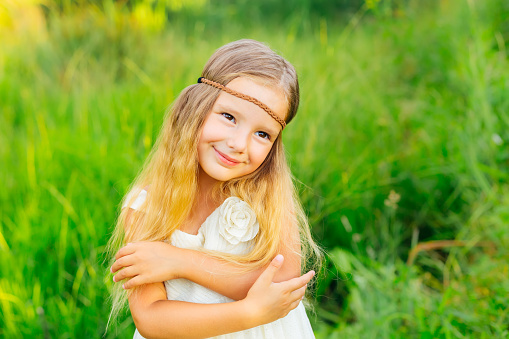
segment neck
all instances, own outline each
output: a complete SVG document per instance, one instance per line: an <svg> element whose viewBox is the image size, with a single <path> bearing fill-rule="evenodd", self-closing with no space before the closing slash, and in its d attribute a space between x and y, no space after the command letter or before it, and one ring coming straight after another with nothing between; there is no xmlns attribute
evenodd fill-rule
<svg viewBox="0 0 509 339"><path fill-rule="evenodd" d="M207 217L219 206L220 202L216 201L211 194L213 187L218 181L208 176L200 167L198 178L198 191L192 208L185 224L180 227L181 231L196 235L200 227Z"/></svg>
<svg viewBox="0 0 509 339"><path fill-rule="evenodd" d="M194 205L193 210L197 210L213 208L217 207L218 203L212 196L213 187L219 182L215 179L214 179L207 174L200 168L198 178L198 190Z"/></svg>

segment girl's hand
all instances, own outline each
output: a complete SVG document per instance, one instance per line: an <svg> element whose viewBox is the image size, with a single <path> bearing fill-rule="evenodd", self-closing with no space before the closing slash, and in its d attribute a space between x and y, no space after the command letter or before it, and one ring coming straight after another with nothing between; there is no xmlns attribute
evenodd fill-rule
<svg viewBox="0 0 509 339"><path fill-rule="evenodd" d="M299 305L304 296L307 284L314 276L315 272L311 271L299 277L278 283L274 283L273 279L276 273L282 265L284 259L282 255L277 255L270 264L255 282L249 291L247 297L243 300L248 314L251 314L256 323L255 326L268 323L276 320L285 316Z"/></svg>
<svg viewBox="0 0 509 339"><path fill-rule="evenodd" d="M110 269L112 273L119 272L114 275L113 280L116 282L129 278L131 279L122 285L124 289L128 289L145 284L152 283L162 282L166 280L176 279L180 277L181 259L183 255L179 255L180 249L164 242L139 242L128 244L119 250L115 256L116 260Z"/></svg>

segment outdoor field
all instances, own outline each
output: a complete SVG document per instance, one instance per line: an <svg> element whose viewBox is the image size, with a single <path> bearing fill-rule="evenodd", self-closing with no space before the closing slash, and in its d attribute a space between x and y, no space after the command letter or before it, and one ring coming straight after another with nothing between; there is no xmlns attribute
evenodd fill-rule
<svg viewBox="0 0 509 339"><path fill-rule="evenodd" d="M105 249L120 210L119 204L150 151L159 132L165 112L182 89L196 82L207 59L217 48L235 39L252 38L267 44L294 64L299 76L301 99L299 113L284 131L283 138L293 174L314 235L326 253L326 262L309 293L309 315L316 338L508 338L509 330L509 0L296 0L292 1L206 0L0 0L0 338L131 338L135 328L129 312L122 314L118 323L105 332L110 307L109 292L113 284Z"/></svg>

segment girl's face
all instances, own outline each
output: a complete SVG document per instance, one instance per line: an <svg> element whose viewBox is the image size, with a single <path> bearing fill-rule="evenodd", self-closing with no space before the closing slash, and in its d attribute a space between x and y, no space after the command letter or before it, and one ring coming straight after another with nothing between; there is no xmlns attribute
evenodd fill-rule
<svg viewBox="0 0 509 339"><path fill-rule="evenodd" d="M206 118L202 129L198 146L198 157L201 175L205 175L216 181L225 181L247 175L255 171L264 161L281 130L281 125L262 109L255 104L236 97L225 92L221 92L212 109ZM278 89L264 86L245 77L240 77L231 81L227 86L236 91L254 97L269 107L275 114L284 119L288 108L284 94Z"/></svg>

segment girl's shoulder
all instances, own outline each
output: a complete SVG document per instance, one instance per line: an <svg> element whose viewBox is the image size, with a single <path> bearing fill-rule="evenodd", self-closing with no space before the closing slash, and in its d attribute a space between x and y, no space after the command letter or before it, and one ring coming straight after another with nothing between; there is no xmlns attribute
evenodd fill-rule
<svg viewBox="0 0 509 339"><path fill-rule="evenodd" d="M147 187L140 190L141 189L132 189L127 195L122 206L122 209L128 207L135 210L140 210L147 197L148 191L147 192L148 187Z"/></svg>

